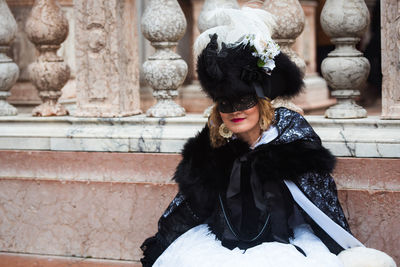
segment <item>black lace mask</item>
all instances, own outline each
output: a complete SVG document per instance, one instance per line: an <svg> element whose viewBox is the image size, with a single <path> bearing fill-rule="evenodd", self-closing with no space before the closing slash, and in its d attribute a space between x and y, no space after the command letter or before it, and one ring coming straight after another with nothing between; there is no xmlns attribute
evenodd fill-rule
<svg viewBox="0 0 400 267"><path fill-rule="evenodd" d="M249 109L253 107L258 103L257 96L255 95L247 95L234 100L232 100L225 98L221 98L217 100L218 110L222 113L232 113L236 111L241 111Z"/></svg>

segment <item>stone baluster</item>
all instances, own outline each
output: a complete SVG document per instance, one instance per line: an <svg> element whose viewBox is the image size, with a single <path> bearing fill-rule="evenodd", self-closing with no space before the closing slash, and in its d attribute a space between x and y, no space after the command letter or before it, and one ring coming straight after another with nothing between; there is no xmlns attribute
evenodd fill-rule
<svg viewBox="0 0 400 267"><path fill-rule="evenodd" d="M19 75L19 69L17 65L6 54L9 48L10 43L12 42L15 37L17 30L17 25L15 20L9 9L7 4L5 0L0 0L0 116L9 115L17 115L17 109L8 103L7 104L6 98L10 95L9 91L16 81Z"/></svg>
<svg viewBox="0 0 400 267"><path fill-rule="evenodd" d="M322 63L321 68L323 76L326 80L329 86L333 89L332 96L336 97L338 103L327 110L325 114L326 118L362 118L367 116L366 110L354 102L354 98L360 95L359 89L365 82L368 76L370 67L368 60L364 57L362 53L354 47L360 41L360 37L364 34L367 29L369 22L369 13L364 0L327 0L323 8L321 15L321 25L324 31L335 45L335 48Z"/></svg>
<svg viewBox="0 0 400 267"><path fill-rule="evenodd" d="M182 38L186 29L186 19L177 1L175 0L150 0L146 3L146 7L141 22L142 32L146 39L148 39L156 50L155 54L149 57L147 61L143 64L143 71L146 81L153 89L153 95L156 99L157 103L146 111L146 115L152 117L172 117L185 116L185 109L172 100L178 96L178 92L177 88L182 84L187 74L188 68L186 63L179 55L174 52L174 49L177 45L178 40Z"/></svg>
<svg viewBox="0 0 400 267"><path fill-rule="evenodd" d="M291 48L294 43L296 39L302 32L304 28L305 24L305 17L304 12L298 0L265 0L262 8L267 11L273 14L276 18L277 28L273 34L272 37L279 45L281 47L281 51L287 54L296 64L300 68L304 74L306 69L306 65L303 59L301 59L295 51Z"/></svg>
<svg viewBox="0 0 400 267"><path fill-rule="evenodd" d="M198 18L198 28L201 33L213 27L218 26L215 21L214 18L208 18L208 12L213 10L216 8L228 8L239 9L240 7L237 0L205 0L204 4ZM209 117L210 114L213 107L214 106L209 106L203 113L204 118L205 117Z"/></svg>
<svg viewBox="0 0 400 267"><path fill-rule="evenodd" d="M57 101L62 94L61 90L68 80L70 76L70 69L63 59L56 54L61 44L66 38L68 34L68 22L64 14L56 0L35 0L33 7L26 23L26 32L29 39L36 47L39 52L39 56L36 61L29 65L29 70L30 78L32 82L39 91L39 95L43 102L42 104L34 108L32 112L33 116L58 116L67 115L68 111Z"/></svg>

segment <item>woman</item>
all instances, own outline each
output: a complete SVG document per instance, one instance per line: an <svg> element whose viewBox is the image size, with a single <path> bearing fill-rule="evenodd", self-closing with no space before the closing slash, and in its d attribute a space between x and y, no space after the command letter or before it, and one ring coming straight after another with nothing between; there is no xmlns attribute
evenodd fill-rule
<svg viewBox="0 0 400 267"><path fill-rule="evenodd" d="M343 266L336 256L348 243L358 245L358 241L351 239L348 225L338 200L335 183L330 175L334 167L335 159L321 144L321 140L301 115L283 107L274 109L270 101L278 97L288 97L296 95L303 85L301 72L289 58L281 52L270 36L253 29L250 33L243 34L237 42L218 43L218 34L213 34L198 58L198 75L202 88L216 102L207 125L198 135L187 142L182 153L183 158L177 168L174 178L179 186L179 192L160 219L156 235L146 240L141 247L144 253L143 266L328 266ZM305 209L303 203L293 198L296 190L314 207L314 211ZM325 231L333 225L344 231L338 236ZM219 27L219 34L223 35L225 41L238 35L229 31L222 34ZM319 222L320 217L328 218L328 225ZM214 31L209 30L198 38L203 39ZM342 241L350 236L350 242Z"/></svg>

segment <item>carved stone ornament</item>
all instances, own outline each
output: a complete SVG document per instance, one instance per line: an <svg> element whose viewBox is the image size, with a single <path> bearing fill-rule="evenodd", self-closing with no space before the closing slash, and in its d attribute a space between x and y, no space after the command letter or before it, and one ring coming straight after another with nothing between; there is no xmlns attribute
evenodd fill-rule
<svg viewBox="0 0 400 267"><path fill-rule="evenodd" d="M154 106L147 110L146 115L152 117L172 117L185 116L185 109L172 100L179 95L177 89L182 84L187 74L188 68L186 62L177 54L172 50L176 47L178 40L182 38L186 29L186 20L177 0L149 0L146 6L141 23L143 36L148 39L156 50L155 54L149 57L143 65L144 78L153 89L153 96L158 100Z"/></svg>
<svg viewBox="0 0 400 267"><path fill-rule="evenodd" d="M354 98L360 95L359 89L365 82L368 76L370 68L369 61L354 47L360 40L360 38L367 29L369 22L369 13L364 0L327 0L323 8L321 15L321 25L326 34L330 37L332 42L335 44L335 48L322 63L321 67L322 73L328 84L333 89L332 96L337 98L338 103L327 110L325 114L326 118L362 118L367 116L366 110L354 102Z"/></svg>
<svg viewBox="0 0 400 267"><path fill-rule="evenodd" d="M397 0L381 0L381 18L382 26L381 24L382 56L382 118L385 119L400 119L400 92L399 88L400 80L400 22L399 18L400 16L400 2Z"/></svg>
<svg viewBox="0 0 400 267"><path fill-rule="evenodd" d="M281 51L288 55L291 59L302 71L304 75L306 70L306 65L303 59L291 48L294 43L296 39L302 32L304 28L305 24L305 17L304 12L298 0L265 0L263 7L263 9L275 15L277 27L274 32L272 36L273 40L277 42L281 46Z"/></svg>
<svg viewBox="0 0 400 267"><path fill-rule="evenodd" d="M19 75L19 69L17 65L6 54L9 48L10 43L12 42L15 37L17 30L17 26L16 22L9 9L5 0L0 0L0 116L11 115L17 115L17 109L8 103L7 104L6 98L10 95L9 91L16 81Z"/></svg>
<svg viewBox="0 0 400 267"><path fill-rule="evenodd" d="M39 91L39 95L43 103L32 110L32 115L37 116L60 116L68 114L67 110L57 101L61 94L61 90L68 80L70 76L70 70L68 66L61 57L57 56L56 52L60 48L60 44L65 40L68 34L68 22L56 0L36 0L26 23L26 32L29 39L34 43L40 54L37 60L29 66L29 72L31 81Z"/></svg>
<svg viewBox="0 0 400 267"><path fill-rule="evenodd" d="M78 117L119 117L135 115L141 113L140 107L139 80L138 34L136 30L136 9L134 0L109 0L105 1L91 0L75 0L74 4L75 26L75 47L77 72L76 76L77 92L77 109L72 115Z"/></svg>

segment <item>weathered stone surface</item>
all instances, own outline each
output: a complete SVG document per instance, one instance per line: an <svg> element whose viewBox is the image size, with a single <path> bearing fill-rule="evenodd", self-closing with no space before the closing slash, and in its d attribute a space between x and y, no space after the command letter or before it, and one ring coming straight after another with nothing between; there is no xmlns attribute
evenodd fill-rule
<svg viewBox="0 0 400 267"><path fill-rule="evenodd" d="M321 66L322 73L327 82L334 91L330 94L338 99L338 103L326 111L325 116L329 118L359 118L366 117L367 113L365 109L360 106L355 104L352 98L360 95L359 89L366 81L370 69L370 65L368 61L365 57L328 57L323 62Z"/></svg>
<svg viewBox="0 0 400 267"><path fill-rule="evenodd" d="M179 55L174 52L178 40L181 39L186 29L186 20L177 0L151 0L146 6L141 22L142 32L156 50L155 54L149 57L147 61L143 64L143 71L145 79L149 85L153 88L153 95L157 101L155 105L147 110L146 115L152 117L177 117L185 115L185 110L172 100L178 96L177 89L183 82L187 74L188 68L186 63Z"/></svg>
<svg viewBox="0 0 400 267"><path fill-rule="evenodd" d="M29 266L52 267L114 267L139 267L143 266L137 261L115 260L93 259L87 258L83 258L68 256L64 257L56 256L51 256L37 255L18 253L8 253L0 252L0 267L25 267Z"/></svg>
<svg viewBox="0 0 400 267"><path fill-rule="evenodd" d="M33 253L114 259L138 260L141 254L139 248L142 241L156 231L156 222L176 192L176 187L170 179L180 159L179 154L153 154L103 153L18 151L0 151L0 202L0 250L5 252ZM398 176L400 171L399 159L362 159L340 158L334 176L338 185L340 198L354 234L368 246L381 250L399 260L398 247L400 229L398 225L399 215L398 211L400 196Z"/></svg>
<svg viewBox="0 0 400 267"><path fill-rule="evenodd" d="M171 184L175 168L181 158L180 154L170 153L120 153L98 152L69 152L35 151L3 151L0 151L0 177L18 177L18 179L54 179L68 181L118 182L155 183Z"/></svg>
<svg viewBox="0 0 400 267"><path fill-rule="evenodd" d="M17 79L19 74L19 70L17 66L5 53L8 51L10 43L12 42L15 37L17 29L17 25L15 20L10 11L5 0L0 0L0 116L9 115L16 115L17 112L16 108L7 103L6 98L10 95L9 91L15 83Z"/></svg>
<svg viewBox="0 0 400 267"><path fill-rule="evenodd" d="M175 0L149 0L147 4L146 3L146 8L141 21L142 28L142 32L145 37L152 42L176 42L182 38L186 30L186 21L182 11L177 1Z"/></svg>
<svg viewBox="0 0 400 267"><path fill-rule="evenodd" d="M38 55L34 44L29 41L26 33L25 26L34 1L28 0L27 1L7 0L9 6L17 22L18 28L17 34L15 39L12 43L10 54L21 71L16 84L10 90L11 96L7 99L9 103L17 105L21 108L21 112L26 112L22 109L39 105L42 101L39 97L38 92L34 85L29 80L28 66L37 59ZM69 27L69 33L67 39L61 44L61 48L57 51L57 55L61 56L70 68L71 74L70 79L62 89L62 94L59 100L67 109L71 109L75 103L76 93L75 76L76 76L74 39L75 31L75 21L72 4L72 0L67 0L63 1L57 1L62 5L62 9L68 21ZM67 100L70 106L64 104ZM33 109L30 108L29 112Z"/></svg>
<svg viewBox="0 0 400 267"><path fill-rule="evenodd" d="M12 6L31 6L33 5L35 0L6 0L9 5ZM73 4L73 0L58 0L59 3L64 6L72 6Z"/></svg>
<svg viewBox="0 0 400 267"><path fill-rule="evenodd" d="M399 180L400 174L400 159L365 158L349 158L341 157L337 159L337 165L334 171L333 175L336 181L338 188L344 190L355 188L362 190L398 191L400 191L400 184Z"/></svg>
<svg viewBox="0 0 400 267"><path fill-rule="evenodd" d="M26 32L29 39L34 43L40 54L37 60L29 65L29 72L31 81L39 91L39 95L44 103L35 108L31 113L35 116L60 116L68 114L68 111L57 101L61 95L61 90L68 80L70 76L70 69L56 53L59 48L61 43L65 40L68 34L68 22L56 0L47 1L43 0L36 1L26 22Z"/></svg>
<svg viewBox="0 0 400 267"><path fill-rule="evenodd" d="M382 117L386 119L400 119L400 92L399 88L400 80L400 71L398 67L400 54L400 40L399 42L400 27L399 20L397 19L400 13L400 9L399 2L395 0L383 0L381 3L381 20L382 26L381 30L382 58L382 73L383 77L382 82Z"/></svg>
<svg viewBox="0 0 400 267"><path fill-rule="evenodd" d="M176 185L141 184L125 183L67 182L35 180L16 180L0 179L0 233L2 237L0 241L0 251L5 252L16 252L55 255L74 255L80 257L88 257L108 259L138 260L141 256L140 246L144 239L155 233L158 219L176 192Z"/></svg>
<svg viewBox="0 0 400 267"><path fill-rule="evenodd" d="M305 24L305 19L304 12L298 0L288 0L280 1L270 0L266 0L264 3L263 8L276 16L277 28L274 32L272 37L275 39L296 39L302 32L304 28Z"/></svg>
<svg viewBox="0 0 400 267"><path fill-rule="evenodd" d="M305 18L304 23L304 29L297 38L293 46L293 48L306 63L306 75L308 74L315 75L317 70L316 53L317 53L316 26L316 9L318 4L317 1L300 1L301 6L303 10ZM322 85L321 89L324 87Z"/></svg>
<svg viewBox="0 0 400 267"><path fill-rule="evenodd" d="M263 5L263 9L275 15L277 28L274 31L272 38L280 45L282 52L286 53L296 64L302 71L304 74L306 70L306 64L291 47L296 39L302 32L304 28L305 22L305 17L304 12L298 0L266 0Z"/></svg>
<svg viewBox="0 0 400 267"><path fill-rule="evenodd" d="M328 118L362 118L367 116L366 110L354 103L354 98L360 94L359 89L365 82L368 76L370 67L368 60L361 55L363 54L354 47L358 43L362 34L366 31L369 21L369 14L366 6L364 0L327 0L321 14L321 25L325 32L331 37L331 41L335 44L335 50L328 54L322 63L321 68L322 73L328 84L333 90L332 95L337 98L338 103L326 111L325 116Z"/></svg>
<svg viewBox="0 0 400 267"><path fill-rule="evenodd" d="M36 46L41 45L58 45L62 43L66 38L68 34L68 22L66 18L56 0L44 1L38 0L32 8L30 16L26 23L26 32L28 37Z"/></svg>
<svg viewBox="0 0 400 267"><path fill-rule="evenodd" d="M305 111L325 108L335 104L335 100L331 98L329 92L326 81L317 73L317 58L316 54L317 50L316 29L316 9L318 4L317 1L299 1L302 7L305 15L305 22L303 31L296 40L292 48L299 54L300 58L304 59L306 66L306 73L304 79L304 87L301 93L293 98L293 103L297 105Z"/></svg>
<svg viewBox="0 0 400 267"><path fill-rule="evenodd" d="M75 38L76 44L77 84L77 109L74 116L91 117L115 117L128 116L140 113L139 80L136 22L136 16L135 1L126 0L122 1L114 0L101 2L93 0L87 1L80 0L73 3L76 16L76 34Z"/></svg>
<svg viewBox="0 0 400 267"><path fill-rule="evenodd" d="M2 150L0 154L0 162L2 167L0 171L0 177L18 177L18 179L52 179L74 181L132 182L149 183L173 183L171 179L181 156L175 153L121 153L99 152L68 152L46 151L22 151ZM333 174L339 189L344 190L355 188L363 190L400 191L400 186L398 178L400 174L400 159L354 158L339 157ZM132 176L132 170L136 172Z"/></svg>
<svg viewBox="0 0 400 267"><path fill-rule="evenodd" d="M7 4L5 0L1 0L3 1L0 1L0 8L1 6L0 13L1 18L0 23L0 41L2 46L10 44L14 39L17 31L17 27L16 22L10 11Z"/></svg>
<svg viewBox="0 0 400 267"><path fill-rule="evenodd" d="M193 136L207 124L207 119L198 114L190 114L184 117L176 118L148 118L144 115L139 115L126 118L85 118L65 117L36 119L26 114L12 117L0 117L0 149L13 149L22 150L27 149L61 151L98 151L121 152L152 152L179 153L187 139ZM336 156L357 157L400 158L400 138L398 131L400 124L399 120L381 120L377 117L371 117L363 119L345 119L329 120L319 116L306 116L306 118L322 140L323 144Z"/></svg>
<svg viewBox="0 0 400 267"><path fill-rule="evenodd" d="M10 8L16 20L17 24L17 32L16 37L11 46L11 51L12 57L18 66L20 70L19 81L29 81L28 66L37 58L35 45L29 41L26 31L25 27L26 25L26 21L29 16L32 6L12 6L10 3ZM33 90L36 91L36 89Z"/></svg>
<svg viewBox="0 0 400 267"><path fill-rule="evenodd" d="M339 196L347 217L353 234L364 244L368 247L374 248L382 251L390 255L398 263L400 263L400 253L398 249L400 246L400 224L399 226L400 214L399 210L400 204L400 191L363 190L351 189L353 190L339 190Z"/></svg>
<svg viewBox="0 0 400 267"><path fill-rule="evenodd" d="M367 29L370 20L368 8L363 0L327 0L322 11L320 21L325 33L331 38L342 37L357 37L361 38Z"/></svg>

